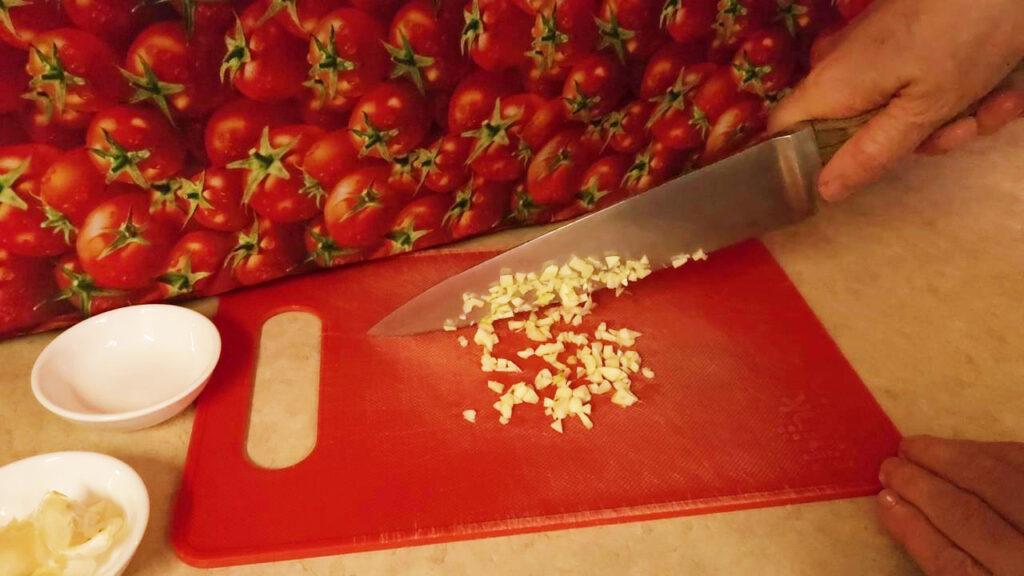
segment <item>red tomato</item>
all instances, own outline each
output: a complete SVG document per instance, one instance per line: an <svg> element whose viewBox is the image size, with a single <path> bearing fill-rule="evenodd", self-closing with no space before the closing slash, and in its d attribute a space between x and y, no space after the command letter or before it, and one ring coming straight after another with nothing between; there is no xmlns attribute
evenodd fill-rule
<svg viewBox="0 0 1024 576"><path fill-rule="evenodd" d="M97 170L107 175L107 180L136 184L145 188L151 183L168 179L181 169L184 163L185 147L178 134L160 113L150 108L138 106L116 106L105 110L95 115L87 131L86 144L92 154L91 159Z"/></svg>
<svg viewBox="0 0 1024 576"><path fill-rule="evenodd" d="M176 116L192 118L204 115L220 104L227 96L218 77L218 66L223 53L223 44L217 46L194 39L190 42L187 38L185 28L180 23L167 21L155 24L142 31L131 44L125 58L124 74L134 91L132 102L150 101L171 121Z"/></svg>
<svg viewBox="0 0 1024 576"><path fill-rule="evenodd" d="M538 95L547 99L556 97L561 93L566 77L570 71L569 67L562 66L542 67L542 63L535 56L529 66L524 70L523 79L523 84L525 91Z"/></svg>
<svg viewBox="0 0 1024 576"><path fill-rule="evenodd" d="M601 117L615 109L627 91L627 86L622 68L613 58L605 54L595 54L585 58L574 66L566 79L562 95L570 117L587 122L592 119Z"/></svg>
<svg viewBox="0 0 1024 576"><path fill-rule="evenodd" d="M109 43L123 47L130 39L134 32L153 20L157 16L154 3L141 4L134 0L62 0L61 4L68 17L77 28L103 38Z"/></svg>
<svg viewBox="0 0 1024 576"><path fill-rule="evenodd" d="M833 0L833 3L845 20L850 21L862 13L872 4L873 0Z"/></svg>
<svg viewBox="0 0 1024 576"><path fill-rule="evenodd" d="M27 131L24 130L21 120L18 115L12 114L0 115L0 124L3 128L0 132L0 146L6 146L12 144L23 143L31 139Z"/></svg>
<svg viewBox="0 0 1024 576"><path fill-rule="evenodd" d="M417 197L399 212L386 235L386 243L374 256L391 255L430 247L450 240L451 236L444 224L445 217L451 204L451 198L446 193Z"/></svg>
<svg viewBox="0 0 1024 576"><path fill-rule="evenodd" d="M331 236L341 248L370 248L382 242L393 219L401 208L407 197L391 188L388 183L390 168L383 166L376 166L356 171L342 178L330 193L324 211L325 222Z"/></svg>
<svg viewBox="0 0 1024 576"><path fill-rule="evenodd" d="M350 4L359 9L382 16L389 16L393 15L404 0L349 0Z"/></svg>
<svg viewBox="0 0 1024 576"><path fill-rule="evenodd" d="M583 175L581 188L577 194L577 204L586 211L598 210L621 200L624 196L622 189L622 182L632 163L627 156L616 154L611 154L603 157L591 165Z"/></svg>
<svg viewBox="0 0 1024 576"><path fill-rule="evenodd" d="M53 299L56 289L48 261L41 259L18 256L7 250L0 248L0 336L7 336L32 327L44 321L54 312Z"/></svg>
<svg viewBox="0 0 1024 576"><path fill-rule="evenodd" d="M550 207L536 204L526 190L524 184L518 183L512 192L510 200L510 216L512 221L520 225L532 225L546 223L552 221L552 213Z"/></svg>
<svg viewBox="0 0 1024 576"><path fill-rule="evenodd" d="M408 84L396 82L385 82L375 87L361 98L353 111L349 126L351 142L360 155L386 159L411 152L425 137L430 125L430 119L424 99Z"/></svg>
<svg viewBox="0 0 1024 576"><path fill-rule="evenodd" d="M117 184L107 185L103 176L94 167L89 149L79 147L56 158L42 177L40 189L40 196L44 204L62 213L76 226L81 225L88 213L100 203L111 198L118 193L118 188L124 188Z"/></svg>
<svg viewBox="0 0 1024 576"><path fill-rule="evenodd" d="M732 57L739 45L750 33L767 25L774 15L777 8L777 0L719 0L718 11L715 22L714 27L716 33L709 50L708 59L716 63L726 63Z"/></svg>
<svg viewBox="0 0 1024 576"><path fill-rule="evenodd" d="M449 193L462 186L469 179L470 173L465 167L474 143L469 139L459 136L447 135L440 138L429 147L418 151L417 156L417 166L423 180L424 186L430 191L440 193Z"/></svg>
<svg viewBox="0 0 1024 576"><path fill-rule="evenodd" d="M53 147L37 144L23 144L0 148L0 248L9 250L19 255L36 257L55 256L68 250L75 230L64 215L51 208L47 208L39 199L42 178L49 166L60 157L61 152Z"/></svg>
<svg viewBox="0 0 1024 576"><path fill-rule="evenodd" d="M18 138L12 141L9 137L19 127L29 141L65 149L71 149L81 145L83 141L85 129L90 115L67 112L63 118L55 118L52 107L45 96L33 95L33 98L39 97L37 101L25 101L21 114L16 117L17 127L4 125L5 131L1 131L8 143L19 143L24 142L26 138ZM74 116L74 122L86 121L86 125L79 126L69 126L59 123ZM27 92L25 98L30 97Z"/></svg>
<svg viewBox="0 0 1024 576"><path fill-rule="evenodd" d="M462 136L473 139L473 148L469 158L469 162L475 173L484 178L495 181L512 181L521 176L527 163L532 155L532 151L528 144L520 139L522 128L546 102L540 97L533 94L519 94L495 101L495 106L491 118L483 122L478 129L465 132Z"/></svg>
<svg viewBox="0 0 1024 576"><path fill-rule="evenodd" d="M25 68L27 61L27 53L0 43L0 114L12 113L20 110L24 101L20 96L26 91L29 78L25 73Z"/></svg>
<svg viewBox="0 0 1024 576"><path fill-rule="evenodd" d="M213 230L229 232L238 232L251 223L253 218L249 209L243 202L245 183L244 172L237 170L215 167L210 167L192 179L201 189L201 199L197 200L193 218L200 224Z"/></svg>
<svg viewBox="0 0 1024 576"><path fill-rule="evenodd" d="M550 9L554 2L554 0L512 0L513 3L527 14L534 15L541 11Z"/></svg>
<svg viewBox="0 0 1024 576"><path fill-rule="evenodd" d="M465 9L465 25L462 32L461 40L462 52L468 54L481 69L492 71L507 68L523 67L528 61L527 54L531 48L533 19L521 10L514 6L510 0L469 0Z"/></svg>
<svg viewBox="0 0 1024 576"><path fill-rule="evenodd" d="M732 67L734 79L740 89L758 95L777 92L787 87L794 74L796 67L796 54L792 39L786 31L780 28L768 28L753 33L745 40L734 57Z"/></svg>
<svg viewBox="0 0 1024 576"><path fill-rule="evenodd" d="M263 12L262 19L274 19L292 35L306 42L314 32L323 17L339 6L340 0L259 0L255 3L261 6Z"/></svg>
<svg viewBox="0 0 1024 576"><path fill-rule="evenodd" d="M778 13L774 20L781 22L788 32L793 36L801 35L806 36L813 36L830 26L837 20L838 15L831 0L778 0Z"/></svg>
<svg viewBox="0 0 1024 576"><path fill-rule="evenodd" d="M205 201L202 195L202 185L194 180L178 177L150 184L148 191L150 199L149 212L154 221L159 221L179 233L185 230L197 227L191 223L195 213Z"/></svg>
<svg viewBox="0 0 1024 576"><path fill-rule="evenodd" d="M264 128L274 128L290 123L294 120L294 112L291 107L283 104L268 104L255 102L242 98L223 105L211 116L205 131L205 145L207 154L212 165L220 166L246 157L259 140Z"/></svg>
<svg viewBox="0 0 1024 576"><path fill-rule="evenodd" d="M230 270L226 270L224 265L227 257L235 246L235 237L227 233L208 231L194 231L183 236L173 247L167 260L167 264L158 280L158 298L165 299L202 294L204 295L222 292L234 286Z"/></svg>
<svg viewBox="0 0 1024 576"><path fill-rule="evenodd" d="M100 287L92 276L88 274L74 254L67 254L58 260L53 272L57 286L60 290L59 299L68 301L80 311L86 317L131 304L133 294L118 290L111 290Z"/></svg>
<svg viewBox="0 0 1024 576"><path fill-rule="evenodd" d="M713 124L727 108L745 98L744 93L739 92L731 69L721 68L709 75L696 88L692 94L691 101L695 108L700 110L709 123Z"/></svg>
<svg viewBox="0 0 1024 576"><path fill-rule="evenodd" d="M28 48L38 35L46 31L65 26L66 22L60 3L38 0L33 1L17 2L8 1L0 4L0 40L12 46L23 49Z"/></svg>
<svg viewBox="0 0 1024 576"><path fill-rule="evenodd" d="M237 90L247 97L257 101L270 102L285 100L297 96L302 92L306 73L304 64L307 49L304 43L290 34L276 19L261 20L265 11L259 2L251 5L242 13L233 30L226 35L225 40L227 50L220 67L221 77L229 79Z"/></svg>
<svg viewBox="0 0 1024 576"><path fill-rule="evenodd" d="M683 168L688 157L687 154L669 147L655 139L645 150L635 156L622 181L622 188L626 195L631 196L638 194L661 184L680 173Z"/></svg>
<svg viewBox="0 0 1024 576"><path fill-rule="evenodd" d="M146 287L159 275L174 240L175 229L165 221L151 216L149 197L145 194L131 193L115 197L100 204L86 218L79 232L76 249L80 262L87 273L95 279L97 286L114 289L129 289Z"/></svg>
<svg viewBox="0 0 1024 576"><path fill-rule="evenodd" d="M649 0L603 0L598 17L599 40L598 49L602 50L609 49L617 56L620 62L625 62L627 58L633 60L641 60L653 54L664 41L664 36L659 24L662 3Z"/></svg>
<svg viewBox="0 0 1024 576"><path fill-rule="evenodd" d="M740 150L763 131L766 121L761 103L749 100L744 100L726 110L712 127L705 149L700 159L702 165L706 165L726 157Z"/></svg>
<svg viewBox="0 0 1024 576"><path fill-rule="evenodd" d="M547 102L537 110L533 116L523 127L520 135L522 140L529 146L531 150L536 151L547 142L568 123L568 112L563 99L555 98Z"/></svg>
<svg viewBox="0 0 1024 576"><path fill-rule="evenodd" d="M336 130L347 126L351 111L357 100L338 95L333 100L327 101L322 94L318 95L316 90L311 90L300 96L299 105L299 111L303 123L318 126L328 130Z"/></svg>
<svg viewBox="0 0 1024 576"><path fill-rule="evenodd" d="M228 257L226 266L230 269L239 283L248 286L262 283L285 276L297 270L304 258L304 250L302 237L303 231L301 227L291 224L278 223L263 217L258 217L247 230L238 232L235 246Z"/></svg>
<svg viewBox="0 0 1024 576"><path fill-rule="evenodd" d="M62 28L40 34L34 38L27 66L33 98L37 108L55 123L70 127L85 127L91 114L114 104L127 93L127 86L117 69L118 57L111 47L98 37L76 29Z"/></svg>
<svg viewBox="0 0 1024 576"><path fill-rule="evenodd" d="M411 197L418 193L422 186L421 173L419 165L419 150L404 155L393 157L390 162L390 172L388 180L388 185L401 194L407 197Z"/></svg>
<svg viewBox="0 0 1024 576"><path fill-rule="evenodd" d="M635 154L645 147L650 140L647 124L655 108L655 104L645 100L636 100L627 105L621 112L614 112L606 117L605 130L610 147L614 150L624 154Z"/></svg>
<svg viewBox="0 0 1024 576"><path fill-rule="evenodd" d="M687 104L682 107L671 107L655 119L651 127L651 131L656 138L667 146L677 150L689 150L701 147L707 138L710 126L706 118L700 110L691 104Z"/></svg>
<svg viewBox="0 0 1024 576"><path fill-rule="evenodd" d="M658 50L648 61L641 81L640 94L642 98L651 99L663 95L679 82L680 74L684 70L688 71L700 61L700 56L693 45L681 46L670 42ZM708 64L697 68L706 68Z"/></svg>
<svg viewBox="0 0 1024 576"><path fill-rule="evenodd" d="M234 24L235 18L235 6L238 2L210 0L170 0L170 4L181 16L181 22L189 38L199 38L204 42L213 40L222 45L224 36Z"/></svg>
<svg viewBox="0 0 1024 576"><path fill-rule="evenodd" d="M527 192L535 204L542 205L560 206L571 202L579 188L582 176L593 159L595 153L581 142L583 135L583 128L569 128L559 133L543 146L530 163L527 174Z"/></svg>
<svg viewBox="0 0 1024 576"><path fill-rule="evenodd" d="M661 15L661 24L676 42L684 43L705 38L713 34L713 26L717 12L718 0L666 0Z"/></svg>
<svg viewBox="0 0 1024 576"><path fill-rule="evenodd" d="M351 144L347 128L324 134L309 146L302 161L302 165L307 174L318 181L326 191L332 190L337 183L342 177L356 169L359 164L358 156Z"/></svg>
<svg viewBox="0 0 1024 576"><path fill-rule="evenodd" d="M398 11L391 24L387 49L393 63L392 78L407 77L421 93L427 90L451 90L463 74L464 62L459 53L459 11L450 7L452 3L441 4L437 12L431 0L411 0Z"/></svg>
<svg viewBox="0 0 1024 576"><path fill-rule="evenodd" d="M511 190L508 184L488 181L478 176L456 193L452 204L444 217L444 222L450 232L452 239L458 239L481 234L498 226L504 219L509 209Z"/></svg>
<svg viewBox="0 0 1024 576"><path fill-rule="evenodd" d="M377 19L364 11L350 8L342 8L332 12L323 18L317 28L309 47L307 61L310 66L308 75L314 89L326 103L336 103L329 106L337 109L338 97L353 99L361 96L386 77L388 69L388 56L384 46L387 31Z"/></svg>
<svg viewBox="0 0 1024 576"><path fill-rule="evenodd" d="M495 101L499 98L517 92L513 78L507 74L476 72L463 79L456 88L449 102L447 126L450 133L455 134L460 134L477 128L492 115Z"/></svg>
<svg viewBox="0 0 1024 576"><path fill-rule="evenodd" d="M319 266L325 268L338 266L360 260L363 256L361 250L357 249L340 247L330 235L323 217L319 215L307 225L304 236L304 242L307 254L307 260L314 262Z"/></svg>
<svg viewBox="0 0 1024 576"><path fill-rule="evenodd" d="M227 168L244 170L246 174L246 185L242 203L248 204L260 215L278 222L297 222L312 218L321 208L326 192L320 182L304 171L302 163L306 153L316 140L325 134L324 130L315 126L299 125L291 125L272 129L264 129L260 142L247 158L230 163Z"/></svg>
<svg viewBox="0 0 1024 576"><path fill-rule="evenodd" d="M598 0L552 0L536 11L536 16L532 30L532 40L530 55L539 71L570 67L574 62L591 51L597 40L597 28L595 24L595 17Z"/></svg>

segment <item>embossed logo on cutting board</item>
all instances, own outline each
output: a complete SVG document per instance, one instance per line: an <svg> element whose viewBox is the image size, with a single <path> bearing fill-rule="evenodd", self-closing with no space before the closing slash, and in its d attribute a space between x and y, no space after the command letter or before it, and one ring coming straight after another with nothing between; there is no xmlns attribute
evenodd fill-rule
<svg viewBox="0 0 1024 576"><path fill-rule="evenodd" d="M808 466L815 469L829 467L854 468L856 464L856 451L852 445L841 440L841 435L834 429L835 419L830 417L836 408L827 398L821 397L812 398L802 393L794 396L780 398L778 408L779 424L776 428L776 432L801 447L801 457Z"/></svg>

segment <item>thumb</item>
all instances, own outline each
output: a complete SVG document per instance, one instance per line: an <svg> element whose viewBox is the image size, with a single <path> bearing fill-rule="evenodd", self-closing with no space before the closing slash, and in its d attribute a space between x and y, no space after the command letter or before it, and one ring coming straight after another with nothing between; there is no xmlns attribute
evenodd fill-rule
<svg viewBox="0 0 1024 576"><path fill-rule="evenodd" d="M855 189L879 178L893 163L912 154L925 139L947 119L942 106L936 106L924 100L902 94L894 99L862 128L839 150L822 170L819 179L819 191L826 200L835 201L846 197Z"/></svg>

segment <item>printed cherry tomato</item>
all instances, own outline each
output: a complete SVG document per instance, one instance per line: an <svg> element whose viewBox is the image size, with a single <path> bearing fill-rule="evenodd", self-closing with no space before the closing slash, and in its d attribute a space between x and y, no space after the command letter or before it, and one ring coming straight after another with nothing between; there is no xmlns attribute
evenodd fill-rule
<svg viewBox="0 0 1024 576"><path fill-rule="evenodd" d="M493 71L505 68L517 68L528 64L528 53L531 47L533 19L517 7L509 0L469 0L465 9L465 25L462 31L461 42L462 52L469 55L480 68L489 71Z"/></svg>
<svg viewBox="0 0 1024 576"><path fill-rule="evenodd" d="M356 99L338 95L333 100L327 101L322 95L318 95L315 90L310 90L300 96L298 104L301 118L303 123L318 126L327 130L336 130L347 126L352 109L355 105Z"/></svg>
<svg viewBox="0 0 1024 576"><path fill-rule="evenodd" d="M599 42L598 49L609 50L622 62L628 60L638 60L648 57L656 51L664 41L664 34L659 25L659 20L662 6L660 2L649 0L603 0L598 15Z"/></svg>
<svg viewBox="0 0 1024 576"><path fill-rule="evenodd" d="M303 90L303 82L306 78L304 63L307 50L304 42L294 37L275 19L263 20L264 8L260 3L253 3L242 13L234 28L225 36L226 52L220 68L221 77L231 81L236 89L247 97L257 101L270 102L285 100L299 95Z"/></svg>
<svg viewBox="0 0 1024 576"><path fill-rule="evenodd" d="M167 264L158 280L158 290L154 299L169 299L185 296L214 294L228 290L235 285L231 272L224 265L227 257L235 247L236 238L232 234L202 230L188 233L175 243L167 260Z"/></svg>
<svg viewBox="0 0 1024 576"><path fill-rule="evenodd" d="M309 84L329 108L338 109L349 101L365 94L375 85L386 77L389 67L388 55L385 49L386 29L377 19L364 11L350 8L341 8L330 13L322 19L311 39L307 56Z"/></svg>
<svg viewBox="0 0 1024 576"><path fill-rule="evenodd" d="M523 127L520 135L522 140L534 151L538 150L557 133L565 127L568 121L568 111L563 100L559 97L550 100L538 109L533 116Z"/></svg>
<svg viewBox="0 0 1024 576"><path fill-rule="evenodd" d="M341 248L370 248L382 242L389 226L408 197L389 187L390 168L382 165L361 169L342 178L330 193L324 211L325 222L331 236Z"/></svg>
<svg viewBox="0 0 1024 576"><path fill-rule="evenodd" d="M867 9L872 4L873 0L833 0L833 3L839 12L845 20L849 21L855 18Z"/></svg>
<svg viewBox="0 0 1024 576"><path fill-rule="evenodd" d="M194 39L190 42L187 38L184 26L180 23L168 21L155 24L145 29L133 41L127 52L123 74L133 89L132 102L149 101L173 122L175 117L193 118L207 114L224 100L227 94L218 77L218 68L223 52L223 44L214 45Z"/></svg>
<svg viewBox="0 0 1024 576"><path fill-rule="evenodd" d="M193 178L193 182L201 187L201 198L197 203L193 218L202 225L213 230L232 232L240 231L252 222L253 218L249 209L243 202L245 183L245 174L239 170L216 167L211 167Z"/></svg>
<svg viewBox="0 0 1024 576"><path fill-rule="evenodd" d="M792 39L786 31L780 28L768 28L753 33L744 41L733 60L732 69L735 81L741 90L760 95L777 92L787 87L794 74L796 66L796 55Z"/></svg>
<svg viewBox="0 0 1024 576"><path fill-rule="evenodd" d="M662 47L648 60L641 82L640 95L646 99L655 98L662 95L676 84L679 80L680 73L697 65L701 58L694 45L681 45L670 43ZM701 65L705 68L709 65Z"/></svg>
<svg viewBox="0 0 1024 576"><path fill-rule="evenodd" d="M622 188L626 195L631 196L638 194L661 184L673 177L677 176L684 168L688 160L694 154L680 151L667 146L658 140L654 140L648 147L635 156L622 182Z"/></svg>
<svg viewBox="0 0 1024 576"><path fill-rule="evenodd" d="M572 201L579 187L583 174L594 158L594 152L581 143L583 128L569 128L559 133L540 149L529 165L527 173L527 192L535 204L562 206Z"/></svg>
<svg viewBox="0 0 1024 576"><path fill-rule="evenodd" d="M273 19L292 35L301 40L306 41L313 34L323 17L339 6L339 0L258 0L255 4L259 4L263 11L261 20Z"/></svg>
<svg viewBox="0 0 1024 576"><path fill-rule="evenodd" d="M814 39L810 47L808 57L808 63L810 68L817 66L838 44L841 39L840 34L845 27L844 21L835 21L820 32Z"/></svg>
<svg viewBox="0 0 1024 576"><path fill-rule="evenodd" d="M416 163L425 187L431 191L441 193L452 192L466 183L470 175L465 167L473 146L472 140L459 136L447 135L440 138L427 148L419 149L416 154Z"/></svg>
<svg viewBox="0 0 1024 576"><path fill-rule="evenodd" d="M459 52L459 40L461 13L452 7L454 3L443 3L438 7L430 0L411 0L397 12L391 24L387 48L392 62L392 78L405 77L414 84L421 93L430 90L451 90L463 74L464 62Z"/></svg>
<svg viewBox="0 0 1024 576"><path fill-rule="evenodd" d="M116 106L105 110L95 115L87 131L86 144L92 154L91 159L97 170L106 175L108 181L134 183L145 189L150 183L168 179L183 167L185 152L184 145L178 134L158 111L147 107L135 106Z"/></svg>
<svg viewBox="0 0 1024 576"><path fill-rule="evenodd" d="M176 230L165 221L151 216L149 196L141 193L131 193L115 197L100 204L87 216L80 230L76 246L78 257L84 269L95 281L97 286L104 288L121 289L143 288L150 284L160 273L173 242Z"/></svg>
<svg viewBox="0 0 1024 576"><path fill-rule="evenodd" d="M516 82L511 75L499 73L476 72L463 79L456 88L449 102L447 126L450 133L455 134L460 134L477 128L492 115L495 101L501 97L515 93L517 89Z"/></svg>
<svg viewBox="0 0 1024 576"><path fill-rule="evenodd" d="M424 138L429 128L430 120L423 97L410 85L398 82L386 82L378 85L362 97L353 111L349 126L351 142L360 155L386 159L411 152Z"/></svg>
<svg viewBox="0 0 1024 576"><path fill-rule="evenodd" d="M399 6L404 0L349 0L349 3L356 8L385 17L390 17L394 15ZM449 0L445 0L446 4Z"/></svg>
<svg viewBox="0 0 1024 576"><path fill-rule="evenodd" d="M260 215L278 222L297 222L312 218L321 209L326 192L321 183L304 171L302 163L307 151L326 131L315 126L299 125L288 125L271 130L265 128L259 143L248 157L228 164L226 168L244 170L246 174L245 193L241 202L249 205Z"/></svg>
<svg viewBox="0 0 1024 576"><path fill-rule="evenodd" d="M567 68L591 51L597 41L597 29L595 21L598 0L552 0L537 10L532 31L532 41L529 54L539 72L562 68Z"/></svg>
<svg viewBox="0 0 1024 576"><path fill-rule="evenodd" d="M249 228L237 233L235 247L228 256L226 265L232 272L239 283L246 286L267 282L295 272L304 261L303 228L294 224L278 223L264 217L258 217Z"/></svg>
<svg viewBox="0 0 1024 576"><path fill-rule="evenodd" d="M540 97L533 94L519 94L495 101L495 106L491 117L474 130L464 132L462 136L472 139L473 147L469 157L469 163L476 174L489 180L506 182L520 178L532 154L532 150L528 144L520 138L521 129L546 102Z"/></svg>
<svg viewBox="0 0 1024 576"><path fill-rule="evenodd" d="M66 22L60 3L52 2L45 0L12 1L0 3L0 40L14 47L25 49L34 41L37 36L46 31L65 26Z"/></svg>
<svg viewBox="0 0 1024 576"><path fill-rule="evenodd" d="M358 156L351 144L348 129L343 129L324 134L309 146L302 161L302 165L307 174L319 182L325 190L330 191L342 177L356 169L359 164Z"/></svg>
<svg viewBox="0 0 1024 576"><path fill-rule="evenodd" d="M592 164L583 175L581 188L577 194L577 204L585 211L599 210L620 200L625 196L621 188L622 182L632 163L629 157L618 154L611 154L603 157Z"/></svg>
<svg viewBox="0 0 1024 576"><path fill-rule="evenodd" d="M88 124L91 114L116 103L127 91L127 84L121 77L117 67L119 59L111 47L98 37L76 29L62 28L40 34L34 38L26 70L31 77L29 94L40 111L51 121L62 126L83 127Z"/></svg>
<svg viewBox="0 0 1024 576"><path fill-rule="evenodd" d="M414 199L399 212L386 235L386 242L374 256L392 255L427 248L450 240L451 236L444 224L445 217L451 204L451 197L446 194L432 194Z"/></svg>
<svg viewBox="0 0 1024 576"><path fill-rule="evenodd" d="M526 13L530 15L535 15L541 11L550 9L554 3L554 0L512 0L513 4L518 7Z"/></svg>
<svg viewBox="0 0 1024 576"><path fill-rule="evenodd" d="M523 84L524 90L547 99L553 98L560 95L570 68L565 66L555 66L544 68L538 58L533 58L531 63L523 72Z"/></svg>
<svg viewBox="0 0 1024 576"><path fill-rule="evenodd" d="M615 109L627 91L627 86L622 68L611 56L599 53L587 57L574 66L566 79L562 95L570 117L585 122L601 117Z"/></svg>
<svg viewBox="0 0 1024 576"><path fill-rule="evenodd" d="M767 25L774 15L777 8L777 0L720 0L714 26L715 36L709 49L708 59L713 62L723 64L729 62L739 45L750 33Z"/></svg>
<svg viewBox="0 0 1024 576"><path fill-rule="evenodd" d="M363 258L362 251L358 249L340 247L330 235L323 217L319 216L309 222L306 228L304 236L304 243L307 254L307 260L311 261L323 268L333 267L357 261Z"/></svg>
<svg viewBox="0 0 1024 576"><path fill-rule="evenodd" d="M16 112L21 108L24 101L20 96L26 91L29 78L25 73L25 68L27 61L27 53L0 43L0 115Z"/></svg>
<svg viewBox="0 0 1024 576"><path fill-rule="evenodd" d="M705 149L700 159L701 165L706 165L726 157L740 150L762 131L766 125L762 105L758 102L750 100L744 100L727 109L714 124L709 135Z"/></svg>
<svg viewBox="0 0 1024 576"><path fill-rule="evenodd" d="M256 102L242 98L224 104L212 115L207 125L205 135L205 145L207 154L212 165L221 166L246 157L252 148L257 145L264 128L274 128L291 123L296 119L292 107L282 104L270 104Z"/></svg>
<svg viewBox="0 0 1024 576"><path fill-rule="evenodd" d="M175 177L166 180L150 183L148 190L150 201L149 213L153 220L161 223L179 233L197 228L192 219L200 206L206 203L202 195L203 191L201 183L194 180L181 177Z"/></svg>
<svg viewBox="0 0 1024 576"><path fill-rule="evenodd" d="M727 68L721 68L708 75L694 90L691 97L691 101L695 108L700 110L709 123L713 124L726 109L745 98L744 94L739 91L731 69Z"/></svg>
<svg viewBox="0 0 1024 576"><path fill-rule="evenodd" d="M36 144L23 144L0 148L0 247L19 255L36 257L55 256L69 249L75 230L65 216L52 208L47 208L39 199L42 178L49 166L60 157L61 153L57 148Z"/></svg>
<svg viewBox="0 0 1024 576"><path fill-rule="evenodd" d="M507 183L493 182L477 177L454 194L454 201L443 218L453 240L481 234L498 226L504 219L509 209L511 189Z"/></svg>
<svg viewBox="0 0 1024 576"><path fill-rule="evenodd" d="M536 204L527 192L524 184L518 183L513 190L510 200L510 218L512 222L521 225L533 225L546 223L552 221L552 212L550 206L544 206Z"/></svg>
<svg viewBox="0 0 1024 576"><path fill-rule="evenodd" d="M718 0L666 0L662 9L660 22L662 26L676 42L684 43L702 39L710 36L713 32L713 26L717 12Z"/></svg>
<svg viewBox="0 0 1024 576"><path fill-rule="evenodd" d="M53 276L60 291L58 296L59 300L68 301L86 317L131 304L134 292L107 289L99 286L93 277L86 272L78 258L73 254L67 254L59 259L53 271Z"/></svg>
<svg viewBox="0 0 1024 576"><path fill-rule="evenodd" d="M180 20L188 37L199 39L204 43L213 42L223 45L224 36L234 24L235 18L235 7L240 3L236 1L214 0L169 0L170 4L180 15Z"/></svg>
<svg viewBox="0 0 1024 576"><path fill-rule="evenodd" d="M779 0L775 20L781 23L792 36L814 36L837 21L838 15L831 0Z"/></svg>
<svg viewBox="0 0 1024 576"><path fill-rule="evenodd" d="M89 212L99 204L118 194L119 190L123 191L128 188L117 183L107 186L104 176L96 170L91 158L92 154L85 148L79 148L65 153L54 160L42 177L39 196L45 205L62 213L74 226L80 226Z"/></svg>
<svg viewBox="0 0 1024 576"><path fill-rule="evenodd" d="M688 150L699 148L704 144L710 130L710 124L700 109L691 104L686 104L681 107L672 106L655 118L651 126L651 131L657 139L669 147L678 150Z"/></svg>
<svg viewBox="0 0 1024 576"><path fill-rule="evenodd" d="M102 38L113 45L123 47L130 39L133 33L155 19L159 10L155 3L139 3L134 0L62 0L61 4L68 17L77 28Z"/></svg>
<svg viewBox="0 0 1024 576"><path fill-rule="evenodd" d="M644 100L638 100L632 102L619 112L613 112L606 117L604 126L609 145L612 149L624 154L636 154L647 145L650 140L650 136L647 125L656 107L654 103Z"/></svg>
<svg viewBox="0 0 1024 576"><path fill-rule="evenodd" d="M52 107L44 97L34 94L42 99L38 102L25 101L21 113L14 117L15 125L5 125L6 131L0 131L4 135L3 139L11 143L21 143L27 140L35 143L48 145L63 149L72 149L82 144L87 123L81 126L67 126L62 124L55 118ZM74 117L74 122L87 121L90 116L77 113L69 113L64 116L68 119ZM8 136L15 134L19 126L25 137L12 140Z"/></svg>
<svg viewBox="0 0 1024 576"><path fill-rule="evenodd" d="M27 329L49 318L54 311L54 299L56 290L49 263L43 259L19 256L6 249L0 248L0 336L12 335L22 330Z"/></svg>

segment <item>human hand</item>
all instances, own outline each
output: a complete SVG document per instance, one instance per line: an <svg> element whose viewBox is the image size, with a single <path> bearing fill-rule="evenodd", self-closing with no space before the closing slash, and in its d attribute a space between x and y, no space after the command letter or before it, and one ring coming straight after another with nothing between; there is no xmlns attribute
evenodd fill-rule
<svg viewBox="0 0 1024 576"><path fill-rule="evenodd" d="M878 178L889 166L923 146L924 152L943 152L977 135L993 132L1024 112L1024 89L994 93L982 106L975 117L957 121L936 133L937 129L995 88L1024 57L1024 3L1019 0L942 0L876 0L875 4L822 47L819 60L802 83L778 105L769 122L769 132L777 132L805 120L847 118L880 108L880 112L832 158L819 177L819 191L826 200L840 200L854 189Z"/></svg>
<svg viewBox="0 0 1024 576"><path fill-rule="evenodd" d="M900 457L887 459L881 467L880 478L884 488L878 497L878 513L883 526L900 542L928 576L953 575L1024 575L1024 443L948 440L925 436L905 438L900 446Z"/></svg>

